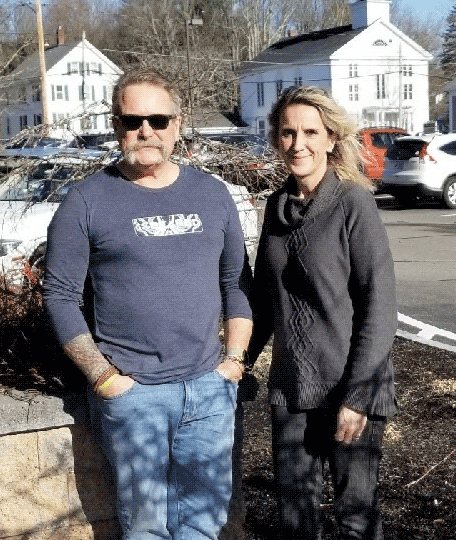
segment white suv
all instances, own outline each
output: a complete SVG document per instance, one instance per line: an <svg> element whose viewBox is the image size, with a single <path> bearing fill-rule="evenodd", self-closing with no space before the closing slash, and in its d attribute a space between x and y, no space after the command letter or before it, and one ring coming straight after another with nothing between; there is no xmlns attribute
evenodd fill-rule
<svg viewBox="0 0 456 540"><path fill-rule="evenodd" d="M385 166L382 178L382 192L391 194L410 206L419 196L440 198L448 208L456 208L456 133L444 135L436 134L398 137L388 149L384 161Z"/></svg>
<svg viewBox="0 0 456 540"><path fill-rule="evenodd" d="M28 260L32 265L44 254L47 234L47 227L66 191L64 187L52 193L59 183L49 180L36 181L23 178L14 178L0 186L0 211L1 215L0 228L0 275L4 275L9 283L19 285L22 280L23 263Z"/></svg>
<svg viewBox="0 0 456 540"><path fill-rule="evenodd" d="M30 174L12 174L7 181L0 185L0 276L4 276L11 285L20 285L22 281L24 264L26 261L41 270L46 247L47 228L58 206L65 196L71 184L84 175L79 165L79 170L74 166L59 166L58 170L48 162L43 162ZM258 237L258 218L256 208L252 197L244 186L237 186L224 181L218 175L212 175L225 184L238 209L247 249L249 257L253 254Z"/></svg>

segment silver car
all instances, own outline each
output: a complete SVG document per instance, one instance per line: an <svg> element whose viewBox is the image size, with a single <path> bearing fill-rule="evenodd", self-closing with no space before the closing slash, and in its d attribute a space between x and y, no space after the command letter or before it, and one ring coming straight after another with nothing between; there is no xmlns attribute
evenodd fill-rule
<svg viewBox="0 0 456 540"><path fill-rule="evenodd" d="M449 208L456 208L456 134L438 134L399 137L388 149L384 161L385 166L382 178L382 192L391 194L407 205L411 205L421 197L431 197L440 199Z"/></svg>

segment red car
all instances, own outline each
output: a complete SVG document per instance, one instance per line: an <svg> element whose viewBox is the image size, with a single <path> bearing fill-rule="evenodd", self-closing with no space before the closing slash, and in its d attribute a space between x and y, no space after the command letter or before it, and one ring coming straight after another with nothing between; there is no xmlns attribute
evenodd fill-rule
<svg viewBox="0 0 456 540"><path fill-rule="evenodd" d="M403 128L387 127L368 127L360 130L359 135L360 141L366 152L369 161L364 166L364 172L367 177L377 184L381 181L384 167L384 158L387 150L397 137L409 134Z"/></svg>

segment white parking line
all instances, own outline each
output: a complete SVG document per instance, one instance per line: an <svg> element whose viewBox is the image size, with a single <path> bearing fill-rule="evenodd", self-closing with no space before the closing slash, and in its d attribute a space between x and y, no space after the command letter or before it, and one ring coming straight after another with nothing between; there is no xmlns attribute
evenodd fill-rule
<svg viewBox="0 0 456 540"><path fill-rule="evenodd" d="M422 322L405 315L398 313L398 329L396 333L397 336L407 339L452 352L456 352L456 334ZM401 323L407 326L407 329L401 328ZM444 339L444 342L438 340L439 337ZM409 329L411 327L416 330L416 332Z"/></svg>

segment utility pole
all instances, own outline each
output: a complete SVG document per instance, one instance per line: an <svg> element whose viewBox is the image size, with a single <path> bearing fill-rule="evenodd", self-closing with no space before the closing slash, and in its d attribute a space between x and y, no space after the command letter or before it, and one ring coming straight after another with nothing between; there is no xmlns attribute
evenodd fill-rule
<svg viewBox="0 0 456 540"><path fill-rule="evenodd" d="M46 71L44 47L44 37L42 17L41 0L35 0L36 4L36 11L37 27L39 51L39 55L41 76L41 95L43 111L43 123L45 126L49 125L48 103L47 96L47 86Z"/></svg>
<svg viewBox="0 0 456 540"><path fill-rule="evenodd" d="M186 35L187 63L188 77L189 99L189 112L191 124L192 134L194 131L193 104L192 70L191 65L190 42L189 30L189 26L203 26L202 14L201 10L196 6L194 7L192 15L187 19L186 17Z"/></svg>
<svg viewBox="0 0 456 540"><path fill-rule="evenodd" d="M84 30L82 33L82 87L81 85L82 91L82 104L83 110L81 122L81 127L84 133L88 131L88 121L86 117L86 86L85 75L86 71L85 62L85 44L86 34Z"/></svg>
<svg viewBox="0 0 456 540"><path fill-rule="evenodd" d="M402 55L402 42L400 42L399 45L399 112L398 110L399 116L399 127L403 128L402 123L402 119L403 113L402 114L403 87L403 81L402 74L403 76Z"/></svg>

